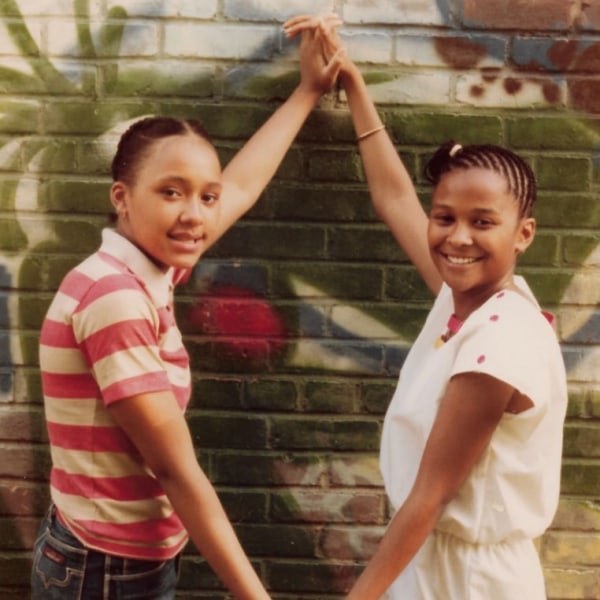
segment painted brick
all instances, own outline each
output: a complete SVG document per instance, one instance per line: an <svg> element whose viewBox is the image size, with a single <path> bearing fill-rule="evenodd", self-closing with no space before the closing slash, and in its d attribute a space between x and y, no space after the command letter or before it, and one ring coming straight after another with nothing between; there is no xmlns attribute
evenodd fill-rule
<svg viewBox="0 0 600 600"><path fill-rule="evenodd" d="M292 593L290 597L299 600L307 600L317 594L338 594L343 595L349 591L353 582L361 570L358 566L334 563L328 564L322 561L301 562L297 561L277 563L270 566L267 576L267 581L270 591L284 590Z"/></svg>
<svg viewBox="0 0 600 600"><path fill-rule="evenodd" d="M256 491L238 488L234 490L217 489L218 495L228 516L232 523L262 523L267 522L267 517L268 507L270 503L268 495L263 491Z"/></svg>
<svg viewBox="0 0 600 600"><path fill-rule="evenodd" d="M565 81L558 81L540 76L509 74L489 72L483 71L479 74L468 73L457 77L456 84L456 101L461 104L486 108L509 109L530 109L550 106L558 108L564 108L567 101L567 86Z"/></svg>
<svg viewBox="0 0 600 600"><path fill-rule="evenodd" d="M190 401L190 409L212 409L224 411L227 410L241 410L243 403L241 394L242 388L242 382L234 380L224 380L205 377L207 378L195 378L192 393L192 397Z"/></svg>
<svg viewBox="0 0 600 600"><path fill-rule="evenodd" d="M333 187L317 187L313 184L309 185L300 181L297 185L273 185L267 190L265 198L273 207L273 217L279 220L324 221L334 220L339 223L350 222L380 221L374 212L366 191L337 185Z"/></svg>
<svg viewBox="0 0 600 600"><path fill-rule="evenodd" d="M540 31L546 31L566 30L572 25L576 0L533 0L525 4L517 0L488 0L484 3L473 0L464 0L463 7L463 17L465 24L475 27L495 29L500 28Z"/></svg>
<svg viewBox="0 0 600 600"><path fill-rule="evenodd" d="M357 457L353 455L346 457L336 457L332 459L330 467L331 477L331 483L335 486L353 487L357 486L362 487L380 487L382 484L382 478L379 468L379 462L378 457L369 455Z"/></svg>
<svg viewBox="0 0 600 600"><path fill-rule="evenodd" d="M271 444L275 448L316 450L314 449L361 450L373 450L377 447L380 430L379 424L371 421L353 421L312 418L286 418L274 417L271 421Z"/></svg>
<svg viewBox="0 0 600 600"><path fill-rule="evenodd" d="M303 263L289 263L284 266L275 266L273 270L272 293L280 297L305 298L316 298L330 296L342 296L348 299L356 300L361 299L381 299L383 286L383 270L378 266L373 267L353 264L334 264L330 262L318 263L311 264Z"/></svg>
<svg viewBox="0 0 600 600"><path fill-rule="evenodd" d="M291 69L287 66L270 65L267 69L263 64L238 66L228 70L224 80L224 89L226 96L237 98L259 98L267 100L282 99L287 98L299 82L297 69Z"/></svg>
<svg viewBox="0 0 600 600"><path fill-rule="evenodd" d="M451 97L451 91L453 87L452 76L444 71L434 72L400 73L393 75L386 74L383 82L370 83L369 87L370 95L377 104L392 104L425 106L432 105L447 105Z"/></svg>
<svg viewBox="0 0 600 600"><path fill-rule="evenodd" d="M224 6L223 11L226 18L231 19L255 21L268 21L275 20L284 21L291 17L301 14L314 14L329 13L334 10L334 4L333 0L288 0L284 3L274 0L224 0Z"/></svg>
<svg viewBox="0 0 600 600"><path fill-rule="evenodd" d="M355 407L357 402L358 388L357 384L321 381L319 382L309 382L305 387L302 405L305 412L314 413L331 413L350 414L355 412Z"/></svg>
<svg viewBox="0 0 600 600"><path fill-rule="evenodd" d="M347 227L338 225L328 231L328 257L335 260L380 261L391 261L398 262L405 257L387 228L382 226L368 228L363 224Z"/></svg>
<svg viewBox="0 0 600 600"><path fill-rule="evenodd" d="M73 3L69 0L19 0L18 4L18 8L21 14L24 15L62 16L73 15L74 11ZM91 0L87 3L90 16L97 16L100 12L102 4L101 0ZM10 14L18 14L16 12Z"/></svg>
<svg viewBox="0 0 600 600"><path fill-rule="evenodd" d="M54 19L47 25L47 44L48 52L54 56L76 56L84 58L93 58L97 55L105 57L109 56L122 57L143 56L147 57L156 56L159 51L159 29L156 23L135 23L104 25L100 29L96 26L91 33L93 46L88 47L74 46L69 43L73 38L76 24L73 20L64 20Z"/></svg>
<svg viewBox="0 0 600 600"><path fill-rule="evenodd" d="M229 417L204 414L189 414L188 422L196 447L201 448L217 448L222 447L252 449L261 449L265 447L267 436L267 425L265 419L251 416Z"/></svg>
<svg viewBox="0 0 600 600"><path fill-rule="evenodd" d="M562 483L561 490L563 494L584 494L597 495L600 488L600 464L594 463L590 464L578 462L574 460L569 459L564 461L563 466Z"/></svg>
<svg viewBox="0 0 600 600"><path fill-rule="evenodd" d="M220 87L220 83L216 80L215 67L196 63L163 60L146 62L137 59L133 61L121 60L118 78L114 80L107 75L104 76L105 93L128 97L134 96L146 98L172 96L175 92L179 98L189 98L209 97L215 94Z"/></svg>
<svg viewBox="0 0 600 600"><path fill-rule="evenodd" d="M361 164L357 154L339 150L321 150L311 152L309 159L308 170L308 176L312 179L318 181L338 181L357 182L363 179Z"/></svg>
<svg viewBox="0 0 600 600"><path fill-rule="evenodd" d="M340 492L334 495L323 492L303 490L273 494L271 501L271 517L277 522L299 521L313 523L350 523L373 524L381 523L383 515L383 504L381 496L375 493L364 493L358 492L350 493Z"/></svg>
<svg viewBox="0 0 600 600"><path fill-rule="evenodd" d="M555 234L550 234L540 231L536 235L532 244L523 255L520 256L519 263L523 265L548 266L559 266L560 262L560 237Z"/></svg>
<svg viewBox="0 0 600 600"><path fill-rule="evenodd" d="M569 457L588 458L600 458L600 444L597 443L600 438L600 430L596 424L572 423L567 423L564 432L564 455Z"/></svg>
<svg viewBox="0 0 600 600"><path fill-rule="evenodd" d="M15 134L20 135L37 133L39 129L39 123L40 105L37 101L21 100L15 101L2 99L0 102L0 111L11 115L11 119L4 119L0 120L0 133L5 134Z"/></svg>
<svg viewBox="0 0 600 600"><path fill-rule="evenodd" d="M519 149L526 149L567 151L571 152L578 151L588 152L596 146L598 139L594 130L589 128L583 120L576 118L569 119L553 117L542 117L538 116L534 118L521 118L507 121L507 138L512 147Z"/></svg>
<svg viewBox="0 0 600 600"><path fill-rule="evenodd" d="M384 533L384 528L379 527L361 528L357 528L327 527L324 532L321 538L321 550L324 557L330 559L343 560L366 561L373 555Z"/></svg>
<svg viewBox="0 0 600 600"><path fill-rule="evenodd" d="M237 225L218 242L211 252L212 257L246 256L250 253L253 257L270 258L296 258L304 256L314 260L325 256L325 228L319 225L298 225L256 224L245 222Z"/></svg>
<svg viewBox="0 0 600 600"><path fill-rule="evenodd" d="M405 265L407 266L391 267L387 268L385 279L386 283L385 294L385 298L389 299L405 301L418 301L430 303L433 298L432 294L412 265Z"/></svg>
<svg viewBox="0 0 600 600"><path fill-rule="evenodd" d="M582 3L575 15L575 23L579 25L583 29L587 31L600 31L600 6L595 3Z"/></svg>
<svg viewBox="0 0 600 600"><path fill-rule="evenodd" d="M366 30L340 30L340 37L347 49L349 57L358 64L362 63L369 64L387 64L393 59L394 39L385 31Z"/></svg>
<svg viewBox="0 0 600 600"><path fill-rule="evenodd" d="M389 128L395 140L399 143L410 145L431 145L434 149L447 140L452 139L456 140L463 144L484 143L502 143L504 122L496 116L462 115L449 115L433 112L411 112L403 111L392 113L388 119Z"/></svg>
<svg viewBox="0 0 600 600"><path fill-rule="evenodd" d="M229 454L216 456L214 460L214 467L212 479L216 484L225 484L233 486L253 485L257 486L301 486L306 487L319 486L327 468L325 461L318 455L311 456L301 455L262 454L258 455L254 453L250 455Z"/></svg>
<svg viewBox="0 0 600 600"><path fill-rule="evenodd" d="M417 333L426 317L428 310L417 307L406 307L396 303L390 304L379 303L374 305L337 306L333 308L331 317L334 324L336 337L381 340L395 340L402 339L407 335L411 337ZM410 325L417 322L418 326Z"/></svg>
<svg viewBox="0 0 600 600"><path fill-rule="evenodd" d="M368 414L383 414L385 411L392 397L395 387L395 382L390 381L386 383L363 383L362 387L361 404L364 411Z"/></svg>
<svg viewBox="0 0 600 600"><path fill-rule="evenodd" d="M579 158L562 157L558 158L548 158L537 160L537 176L539 185L541 189L551 189L576 192L589 190L589 184L591 172L591 164L588 158Z"/></svg>
<svg viewBox="0 0 600 600"><path fill-rule="evenodd" d="M412 25L427 25L432 26L444 24L443 14L438 11L434 3L423 0L412 0L408 2L398 3L391 0L386 0L379 2L370 2L366 0L346 0L341 15L346 23L350 24L357 23L372 23Z"/></svg>
<svg viewBox="0 0 600 600"><path fill-rule="evenodd" d="M298 396L297 385L292 381L274 381L262 380L254 382L248 382L245 387L245 404L250 408L254 410L264 410L291 411L297 408Z"/></svg>
<svg viewBox="0 0 600 600"><path fill-rule="evenodd" d="M599 573L598 569L586 568L575 569L571 568L550 568L545 570L545 574L547 586L547 592L549 600L572 600L581 599L590 600L596 598L600 595L600 585L598 582Z"/></svg>
<svg viewBox="0 0 600 600"><path fill-rule="evenodd" d="M574 498L563 498L560 503L552 526L553 529L571 530L592 532L593 531L600 531L600 504L594 500L590 500Z"/></svg>
<svg viewBox="0 0 600 600"><path fill-rule="evenodd" d="M235 25L208 25L185 22L187 23L166 23L165 30L164 52L171 57L187 57L221 59L240 59L267 60L273 57L279 46L280 31L276 28L263 26L255 26L251 28Z"/></svg>
<svg viewBox="0 0 600 600"><path fill-rule="evenodd" d="M44 23L39 20L28 19L26 27L9 21L1 22L0 27L2 34L0 37L0 55L24 57L37 56L40 48L41 48L45 33ZM21 58L18 62L22 68L23 62Z"/></svg>
<svg viewBox="0 0 600 600"><path fill-rule="evenodd" d="M131 17L170 17L198 19L208 19L216 16L218 9L218 0L202 0L202 2L198 2L194 0L169 0L169 2L163 2L160 0L127 0L126 4L117 0L107 0L107 10L111 10L115 8L125 6L127 15Z"/></svg>
<svg viewBox="0 0 600 600"><path fill-rule="evenodd" d="M562 227L580 227L585 229L597 227L600 222L600 209L597 199L591 194L569 193L565 194L557 191L551 193L541 189L535 209L538 226L548 226L552 223L560 223ZM549 188L553 185L559 187L563 185L558 177L553 174L552 167L557 166L563 173L559 159L554 158L548 160L543 166L545 184ZM585 175L589 166L584 160L575 159L575 166ZM584 182L577 182L569 176L566 185L580 186L587 184Z"/></svg>
<svg viewBox="0 0 600 600"><path fill-rule="evenodd" d="M395 59L398 63L415 67L449 67L465 69L480 68L499 68L503 65L506 52L506 39L499 36L477 35L470 34L462 36L444 36L408 35L400 33L396 37L396 55Z"/></svg>

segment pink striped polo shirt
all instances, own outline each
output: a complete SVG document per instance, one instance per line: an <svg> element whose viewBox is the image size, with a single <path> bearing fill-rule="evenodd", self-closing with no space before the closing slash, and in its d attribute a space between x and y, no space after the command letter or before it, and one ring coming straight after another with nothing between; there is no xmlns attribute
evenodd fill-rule
<svg viewBox="0 0 600 600"><path fill-rule="evenodd" d="M174 270L163 272L129 241L111 229L104 229L100 249L67 274L49 308L40 334L40 361L46 418L52 459L51 496L64 522L84 545L109 554L148 560L165 560L177 554L187 542L187 533L159 484L127 436L111 417L106 407L113 402L138 394L171 390L183 412L190 398L190 379L189 359L174 318L172 303Z"/></svg>

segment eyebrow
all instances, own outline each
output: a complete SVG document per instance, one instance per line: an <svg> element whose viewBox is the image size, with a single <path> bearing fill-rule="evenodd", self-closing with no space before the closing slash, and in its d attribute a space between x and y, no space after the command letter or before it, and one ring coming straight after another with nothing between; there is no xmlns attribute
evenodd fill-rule
<svg viewBox="0 0 600 600"><path fill-rule="evenodd" d="M491 208L484 208L474 207L470 209L470 213L485 214L498 214L499 212L498 210ZM455 210L453 206L443 203L438 203L432 202L431 209L438 209Z"/></svg>
<svg viewBox="0 0 600 600"><path fill-rule="evenodd" d="M178 175L167 175L160 178L158 181L159 184L164 184L169 182L173 182L178 183L185 186L189 185L190 181L186 178L182 177ZM203 187L207 188L222 189L222 183L217 181L206 183Z"/></svg>

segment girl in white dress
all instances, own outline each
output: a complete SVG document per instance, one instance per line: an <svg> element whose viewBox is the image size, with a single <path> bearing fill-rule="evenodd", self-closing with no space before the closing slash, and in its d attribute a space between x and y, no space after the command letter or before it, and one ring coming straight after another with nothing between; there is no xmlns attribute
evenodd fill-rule
<svg viewBox="0 0 600 600"><path fill-rule="evenodd" d="M437 299L406 361L384 421L380 462L385 485L395 513L376 551L349 594L347 600L377 600L385 593L394 600L545 600L544 578L533 540L549 526L556 510L559 494L563 423L567 404L566 375L558 343L548 315L543 313L523 278L514 274L518 256L533 242L535 230L532 208L537 191L533 174L526 162L509 150L493 145L464 146L449 141L430 160L425 173L435 186L429 216L424 212L411 181L380 119L358 68L346 57L339 77L345 89L374 206ZM300 16L285 23L286 34L291 37L308 28L318 29L326 58L342 47L335 31L323 20Z"/></svg>

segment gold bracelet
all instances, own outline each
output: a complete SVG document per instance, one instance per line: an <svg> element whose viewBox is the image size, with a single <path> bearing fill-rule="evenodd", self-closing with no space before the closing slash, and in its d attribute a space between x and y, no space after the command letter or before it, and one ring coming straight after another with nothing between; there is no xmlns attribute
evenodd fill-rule
<svg viewBox="0 0 600 600"><path fill-rule="evenodd" d="M381 125L365 132L357 137L356 140L357 143L384 129L385 129L385 125Z"/></svg>

